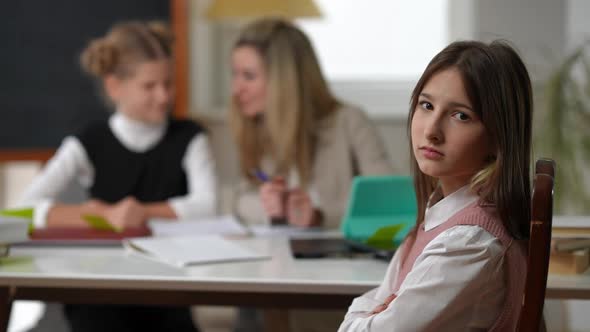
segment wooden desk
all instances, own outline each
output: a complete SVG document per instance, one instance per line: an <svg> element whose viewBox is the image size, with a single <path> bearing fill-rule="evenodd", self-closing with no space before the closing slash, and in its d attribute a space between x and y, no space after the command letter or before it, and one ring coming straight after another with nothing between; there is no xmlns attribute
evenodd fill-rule
<svg viewBox="0 0 590 332"><path fill-rule="evenodd" d="M278 309L305 308L330 309L347 308L354 297L379 285L384 276L388 263L374 260L322 259L318 260L296 260L291 257L287 240L283 238L256 238L240 240L242 244L260 251L272 253L273 258L269 260L213 264L204 265L181 269L128 254L121 248L75 248L45 247L13 248L11 257L0 260L0 328L5 332L12 302L17 299L50 301L68 303L103 303L170 305L231 305ZM590 299L590 273L574 276L549 276L547 298L568 299Z"/></svg>

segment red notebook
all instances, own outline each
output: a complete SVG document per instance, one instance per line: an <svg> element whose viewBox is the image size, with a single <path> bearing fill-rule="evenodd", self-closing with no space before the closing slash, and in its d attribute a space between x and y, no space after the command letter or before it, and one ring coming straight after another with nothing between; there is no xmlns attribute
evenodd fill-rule
<svg viewBox="0 0 590 332"><path fill-rule="evenodd" d="M36 229L30 234L31 244L73 245L77 244L82 245L120 245L123 238L152 236L149 227L142 227L140 228L129 228L119 232L80 228L56 228Z"/></svg>

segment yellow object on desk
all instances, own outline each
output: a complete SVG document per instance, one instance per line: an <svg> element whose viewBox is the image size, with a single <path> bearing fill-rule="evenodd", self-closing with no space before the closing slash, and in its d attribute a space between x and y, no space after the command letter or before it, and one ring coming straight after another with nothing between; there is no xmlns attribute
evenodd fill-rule
<svg viewBox="0 0 590 332"><path fill-rule="evenodd" d="M585 272L590 265L590 216L553 216L552 239L552 247L549 264L549 273L556 274L577 274Z"/></svg>
<svg viewBox="0 0 590 332"><path fill-rule="evenodd" d="M549 266L549 274L578 274L586 271L590 263L590 248L585 249L577 250L569 252L565 251L552 251L550 255Z"/></svg>
<svg viewBox="0 0 590 332"><path fill-rule="evenodd" d="M553 227L552 230L552 237L557 238L590 238L590 228L573 228L557 227Z"/></svg>

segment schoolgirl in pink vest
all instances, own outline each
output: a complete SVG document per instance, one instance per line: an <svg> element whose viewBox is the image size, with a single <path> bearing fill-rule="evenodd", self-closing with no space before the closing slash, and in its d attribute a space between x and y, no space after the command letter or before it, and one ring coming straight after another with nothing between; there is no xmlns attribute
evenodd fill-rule
<svg viewBox="0 0 590 332"><path fill-rule="evenodd" d="M415 228L408 236L392 260L384 280L379 287L355 299L338 331L515 331L518 320L526 272L525 241L528 237L530 214L530 180L529 173L531 140L532 96L530 80L526 67L514 49L504 42L496 41L489 44L473 41L453 42L432 59L413 91L408 122L414 179L419 211Z"/></svg>

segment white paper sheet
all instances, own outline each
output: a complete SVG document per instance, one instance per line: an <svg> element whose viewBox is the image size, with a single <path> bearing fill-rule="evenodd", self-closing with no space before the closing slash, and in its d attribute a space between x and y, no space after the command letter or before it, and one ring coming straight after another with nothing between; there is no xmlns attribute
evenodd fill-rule
<svg viewBox="0 0 590 332"><path fill-rule="evenodd" d="M220 236L214 235L207 236L186 236L180 237L142 238L132 238L124 240L124 245L130 253L137 254L152 259L179 267L184 267L189 265L222 262L247 260L266 259L271 258L270 254L264 253L260 253L240 245L235 241L227 240Z"/></svg>
<svg viewBox="0 0 590 332"><path fill-rule="evenodd" d="M150 220L148 224L154 236L159 237L169 236L206 235L246 235L250 234L248 228L239 223L235 217L231 215L226 215L224 216L214 217L206 219L194 220L178 220L154 219Z"/></svg>

